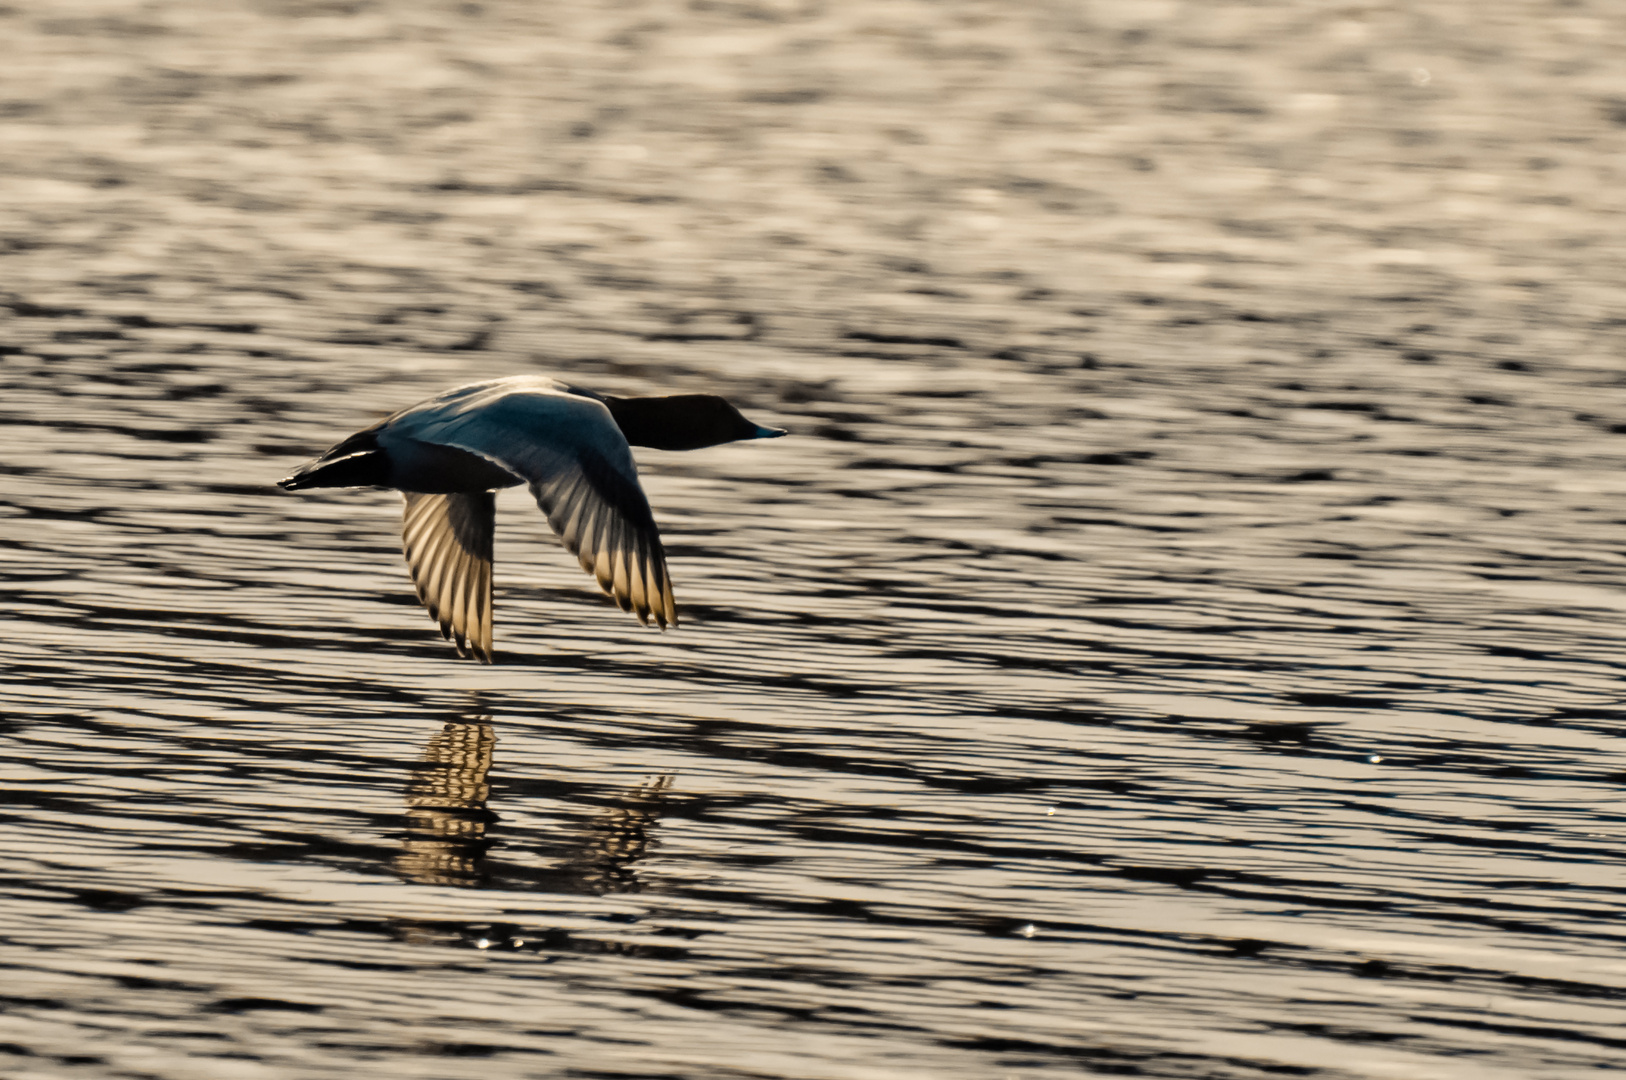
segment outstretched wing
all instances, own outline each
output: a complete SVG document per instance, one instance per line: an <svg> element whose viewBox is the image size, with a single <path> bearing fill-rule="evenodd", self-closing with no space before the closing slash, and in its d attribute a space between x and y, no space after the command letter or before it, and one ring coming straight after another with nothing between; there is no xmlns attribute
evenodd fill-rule
<svg viewBox="0 0 1626 1080"><path fill-rule="evenodd" d="M439 624L444 637L453 641L460 655L469 655L491 664L493 637L492 568L495 499L492 492L441 494L406 493L403 520L403 548L420 601Z"/></svg>
<svg viewBox="0 0 1626 1080"><path fill-rule="evenodd" d="M552 527L585 570L595 576L601 587L625 610L634 612L645 625L652 616L661 627L678 624L674 597L665 564L664 550L645 495L635 481L629 481L594 451L581 451L574 466L533 482L529 486Z"/></svg>
<svg viewBox="0 0 1626 1080"><path fill-rule="evenodd" d="M426 442L454 446L486 457L526 481L552 527L581 564L624 609L634 612L646 625L652 617L663 628L678 622L663 546L626 440L604 403L548 380L520 377L464 388L455 400L437 401L393 417L390 426L399 434Z"/></svg>

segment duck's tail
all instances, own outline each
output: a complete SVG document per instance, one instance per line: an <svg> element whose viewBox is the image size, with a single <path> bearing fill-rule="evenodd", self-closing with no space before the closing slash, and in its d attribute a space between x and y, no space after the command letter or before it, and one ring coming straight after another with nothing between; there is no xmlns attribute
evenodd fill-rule
<svg viewBox="0 0 1626 1080"><path fill-rule="evenodd" d="M289 476L279 481L278 486L286 490L329 487L388 486L391 468L388 454L377 444L375 431L370 429L352 436L332 448L319 458L302 466Z"/></svg>

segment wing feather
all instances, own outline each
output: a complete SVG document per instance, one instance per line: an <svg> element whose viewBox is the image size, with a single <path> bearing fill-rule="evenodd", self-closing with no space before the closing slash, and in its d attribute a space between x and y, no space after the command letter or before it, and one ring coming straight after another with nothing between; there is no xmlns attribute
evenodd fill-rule
<svg viewBox="0 0 1626 1080"><path fill-rule="evenodd" d="M460 655L466 654L467 623L466 586L473 584L468 578L469 559L466 553L460 550L448 552L447 572L443 582L443 597L445 601L443 612L446 628L451 631L453 641Z"/></svg>
<svg viewBox="0 0 1626 1080"><path fill-rule="evenodd" d="M632 596L628 567L631 553L625 528L619 528L616 534L610 591L617 599L623 610L631 610Z"/></svg>
<svg viewBox="0 0 1626 1080"><path fill-rule="evenodd" d="M420 601L438 623L438 576L435 576L434 565L435 552L421 548L417 553L416 566L409 558L409 568L413 573L415 587ZM425 539L425 546L434 545L441 538L442 534L431 531Z"/></svg>
<svg viewBox="0 0 1626 1080"><path fill-rule="evenodd" d="M577 539L579 547L579 561L584 571L596 575L596 564L594 555L600 545L599 540L603 507L594 500L584 499L584 509Z"/></svg>
<svg viewBox="0 0 1626 1080"><path fill-rule="evenodd" d="M627 610L647 611L647 596L646 581L643 571L643 547L640 539L636 536L626 552L625 571L629 579L626 594L628 598ZM647 616L641 614L640 619L647 624Z"/></svg>
<svg viewBox="0 0 1626 1080"><path fill-rule="evenodd" d="M430 561L427 573L429 589L434 602L430 608L431 614L437 621L444 639L451 640L450 599L449 581L454 543L447 534L435 537L436 549Z"/></svg>
<svg viewBox="0 0 1626 1080"><path fill-rule="evenodd" d="M483 655L487 663L491 662L493 641L493 571L491 562L486 560L478 560L479 577L476 590L479 615L475 638L473 642L477 655Z"/></svg>
<svg viewBox="0 0 1626 1080"><path fill-rule="evenodd" d="M494 497L491 492L442 494L405 493L402 536L404 553L420 600L448 640L452 640L460 655L470 655L489 664L492 658L492 539L494 527Z"/></svg>
<svg viewBox="0 0 1626 1080"><path fill-rule="evenodd" d="M596 554L594 572L600 587L611 596L615 596L612 556L620 556L621 550L615 547L618 532L613 521L606 520L601 523L600 534L596 539L594 546Z"/></svg>

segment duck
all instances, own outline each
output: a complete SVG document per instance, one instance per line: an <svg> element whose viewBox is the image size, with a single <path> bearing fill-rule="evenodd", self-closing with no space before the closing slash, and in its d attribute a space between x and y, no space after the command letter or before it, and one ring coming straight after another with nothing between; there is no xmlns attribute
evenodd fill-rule
<svg viewBox="0 0 1626 1080"><path fill-rule="evenodd" d="M661 539L630 448L636 446L672 451L693 450L738 441L781 437L786 430L753 423L723 397L710 394L622 397L593 392L544 375L518 375L457 386L397 412L343 440L277 483L285 491L340 487L394 488L404 496L401 544L420 601L460 656L493 663L493 544L496 490L526 484L560 541L622 609L664 629L678 626L678 615Z"/></svg>

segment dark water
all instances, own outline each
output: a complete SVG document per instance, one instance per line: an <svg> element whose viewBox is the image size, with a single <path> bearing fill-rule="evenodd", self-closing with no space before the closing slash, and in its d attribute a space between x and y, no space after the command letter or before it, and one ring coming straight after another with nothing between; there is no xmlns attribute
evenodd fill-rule
<svg viewBox="0 0 1626 1080"><path fill-rule="evenodd" d="M1622 362L1623 20L1607 5L1417 3L1403 12L1265 4L621 5L89 2L0 11L0 355L4 633L0 1073L8 1078L1025 1077L1047 1076L1516 1078L1597 1075L1626 1051L1624 661L1626 634L1626 366ZM378 491L287 496L271 481L376 416L463 380L541 370L608 392L719 391L794 438L640 460L666 538L684 629L647 631L597 595L521 492L499 499L497 666L459 662L414 602L398 552L399 498Z"/></svg>

